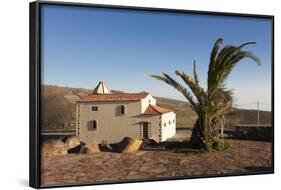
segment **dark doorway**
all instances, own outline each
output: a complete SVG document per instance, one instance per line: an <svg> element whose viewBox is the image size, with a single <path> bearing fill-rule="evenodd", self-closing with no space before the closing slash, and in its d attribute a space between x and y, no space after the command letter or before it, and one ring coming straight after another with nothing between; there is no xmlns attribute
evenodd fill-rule
<svg viewBox="0 0 281 190"><path fill-rule="evenodd" d="M148 133L148 125L149 127L148 122L144 122L143 125L143 138L148 139L149 138Z"/></svg>

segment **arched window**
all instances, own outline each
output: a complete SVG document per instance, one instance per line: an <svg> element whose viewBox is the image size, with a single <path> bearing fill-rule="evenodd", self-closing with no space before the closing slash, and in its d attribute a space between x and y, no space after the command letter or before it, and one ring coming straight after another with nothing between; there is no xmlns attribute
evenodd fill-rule
<svg viewBox="0 0 281 190"><path fill-rule="evenodd" d="M95 129L96 131L97 127L97 121L95 120L93 120L92 125L92 129Z"/></svg>
<svg viewBox="0 0 281 190"><path fill-rule="evenodd" d="M88 130L93 131L93 130L97 130L97 124L98 126L97 120L92 120L94 121L90 121L88 126Z"/></svg>
<svg viewBox="0 0 281 190"><path fill-rule="evenodd" d="M126 106L122 105L120 107L120 113L121 115L125 115L125 107Z"/></svg>

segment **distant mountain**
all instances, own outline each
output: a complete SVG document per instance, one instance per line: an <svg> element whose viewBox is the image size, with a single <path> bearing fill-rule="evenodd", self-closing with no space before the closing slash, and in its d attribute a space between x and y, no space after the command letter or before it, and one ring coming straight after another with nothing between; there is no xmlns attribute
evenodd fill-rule
<svg viewBox="0 0 281 190"><path fill-rule="evenodd" d="M258 122L258 114L257 110L239 109L235 109L232 113L228 114L227 118L229 122L230 121L235 117L236 118L236 122L234 123L249 124L257 124ZM272 122L272 118L271 111L259 111L259 118L260 124L271 124Z"/></svg>
<svg viewBox="0 0 281 190"><path fill-rule="evenodd" d="M49 85L42 85L42 130L68 130L75 129L75 125L76 109L75 102L79 100L79 97L84 97L93 92L92 90L80 88L74 88L64 87ZM195 113L191 108L189 103L182 101L167 98L159 97L155 97L157 101L157 105L170 109L175 111L176 115L176 122L177 128L192 128L195 121L197 117ZM228 114L226 118L228 123L236 124L239 123L249 124L256 123L257 119L257 110L249 110L235 109L232 113ZM271 112L265 111L260 111L260 123L266 124L271 123ZM112 90L113 93L123 93L122 91Z"/></svg>

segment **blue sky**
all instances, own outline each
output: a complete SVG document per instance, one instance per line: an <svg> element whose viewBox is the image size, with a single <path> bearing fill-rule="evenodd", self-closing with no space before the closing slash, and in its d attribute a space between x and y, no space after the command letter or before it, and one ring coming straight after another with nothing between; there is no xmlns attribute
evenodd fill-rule
<svg viewBox="0 0 281 190"><path fill-rule="evenodd" d="M83 7L44 5L42 9L42 83L62 86L88 88L94 88L99 81L105 81L109 88L129 92L147 91L156 96L160 96L183 100L182 95L162 82L152 79L148 74L159 74L164 71L175 77L174 70L184 70L191 75L194 58L197 63L197 68L201 85L206 86L207 69L211 50L215 41L221 36L224 40L224 45L230 44L237 45L250 41L257 41L256 45L248 46L247 50L251 51L261 59L262 65L259 67L250 60L244 60L234 69L227 81L227 86L233 90L237 105L259 101L269 104L271 103L271 20L264 19L187 14L151 12Z"/></svg>

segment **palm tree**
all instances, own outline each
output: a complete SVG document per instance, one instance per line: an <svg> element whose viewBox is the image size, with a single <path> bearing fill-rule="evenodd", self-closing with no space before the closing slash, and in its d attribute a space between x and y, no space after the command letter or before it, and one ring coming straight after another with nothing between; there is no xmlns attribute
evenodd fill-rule
<svg viewBox="0 0 281 190"><path fill-rule="evenodd" d="M198 118L193 128L190 141L190 145L195 148L204 148L211 151L213 142L218 138L219 131L223 129L225 124L224 115L232 110L233 100L233 95L232 91L226 88L225 81L234 67L244 58L249 58L259 65L260 65L260 60L255 55L248 51L243 50L244 47L251 44L255 44L255 42L248 42L239 46L227 45L220 50L220 47L224 40L220 38L215 43L211 53L208 71L207 85L207 89L204 89L199 83L197 74L195 60L193 66L193 77L184 72L176 70L175 74L183 80L187 87L184 86L178 82L166 73L162 73L162 75L150 75L154 78L162 81L173 87L181 93L188 100L191 105L191 108L195 111L198 116Z"/></svg>

